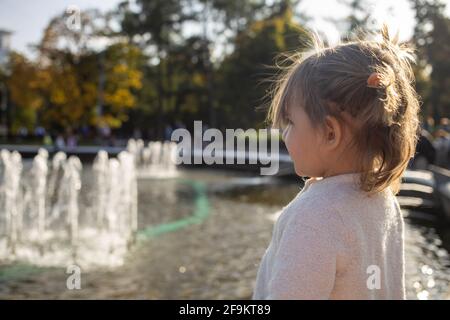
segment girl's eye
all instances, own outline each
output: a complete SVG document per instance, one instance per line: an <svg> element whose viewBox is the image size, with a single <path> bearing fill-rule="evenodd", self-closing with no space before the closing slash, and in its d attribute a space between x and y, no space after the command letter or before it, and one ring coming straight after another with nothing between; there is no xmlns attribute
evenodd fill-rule
<svg viewBox="0 0 450 320"><path fill-rule="evenodd" d="M292 127L292 123L289 121L287 121L288 123L284 128L282 132L282 140L285 141L286 141L286 138L290 128Z"/></svg>

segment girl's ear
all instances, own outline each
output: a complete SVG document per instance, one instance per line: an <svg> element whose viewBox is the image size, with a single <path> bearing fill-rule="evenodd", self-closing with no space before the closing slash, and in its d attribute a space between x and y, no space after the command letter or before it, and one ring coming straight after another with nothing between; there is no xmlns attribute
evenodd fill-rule
<svg viewBox="0 0 450 320"><path fill-rule="evenodd" d="M335 117L331 116L326 116L325 121L325 126L324 130L325 135L324 138L326 146L330 149L333 149L339 146L340 143L342 138L342 128L340 123Z"/></svg>

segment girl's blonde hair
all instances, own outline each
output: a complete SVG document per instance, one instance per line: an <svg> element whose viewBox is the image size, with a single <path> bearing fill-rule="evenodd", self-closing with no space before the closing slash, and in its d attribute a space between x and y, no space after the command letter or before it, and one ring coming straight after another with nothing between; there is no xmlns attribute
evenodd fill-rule
<svg viewBox="0 0 450 320"><path fill-rule="evenodd" d="M268 119L275 128L283 128L287 123L287 111L289 107L300 106L304 108L315 128L323 127L327 115L331 115L342 121L341 111L346 111L360 123L353 135L352 143L360 153L361 177L360 188L370 194L383 190L390 185L395 195L399 191L401 179L410 159L414 156L419 133L419 103L418 96L414 88L414 75L410 64L414 62L413 51L407 44L398 44L398 36L391 38L385 24L381 30L381 40L371 40L361 39L325 48L317 36L312 35L314 49L303 53L297 53L289 57L291 64L275 83L272 101L268 115Z"/></svg>

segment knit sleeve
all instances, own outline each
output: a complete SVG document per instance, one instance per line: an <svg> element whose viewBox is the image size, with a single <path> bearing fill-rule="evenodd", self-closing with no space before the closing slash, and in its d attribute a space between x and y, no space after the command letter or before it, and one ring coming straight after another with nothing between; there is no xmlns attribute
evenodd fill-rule
<svg viewBox="0 0 450 320"><path fill-rule="evenodd" d="M336 257L337 255L334 242L329 235L327 231L316 228L300 223L291 222L287 223L280 237L279 245L276 252L273 266L272 275L269 283L267 299L328 299L333 288L335 279L336 269Z"/></svg>

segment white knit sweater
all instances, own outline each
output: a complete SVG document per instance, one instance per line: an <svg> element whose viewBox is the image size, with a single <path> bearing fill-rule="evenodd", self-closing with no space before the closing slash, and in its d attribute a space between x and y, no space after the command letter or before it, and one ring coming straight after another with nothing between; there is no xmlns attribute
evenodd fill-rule
<svg viewBox="0 0 450 320"><path fill-rule="evenodd" d="M405 299L404 282L403 221L399 205L390 188L370 197L363 191L359 189L357 183L360 174L350 173L319 179L312 178L306 181L303 189L283 210L274 226L272 240L263 257L258 271L253 299Z"/></svg>

